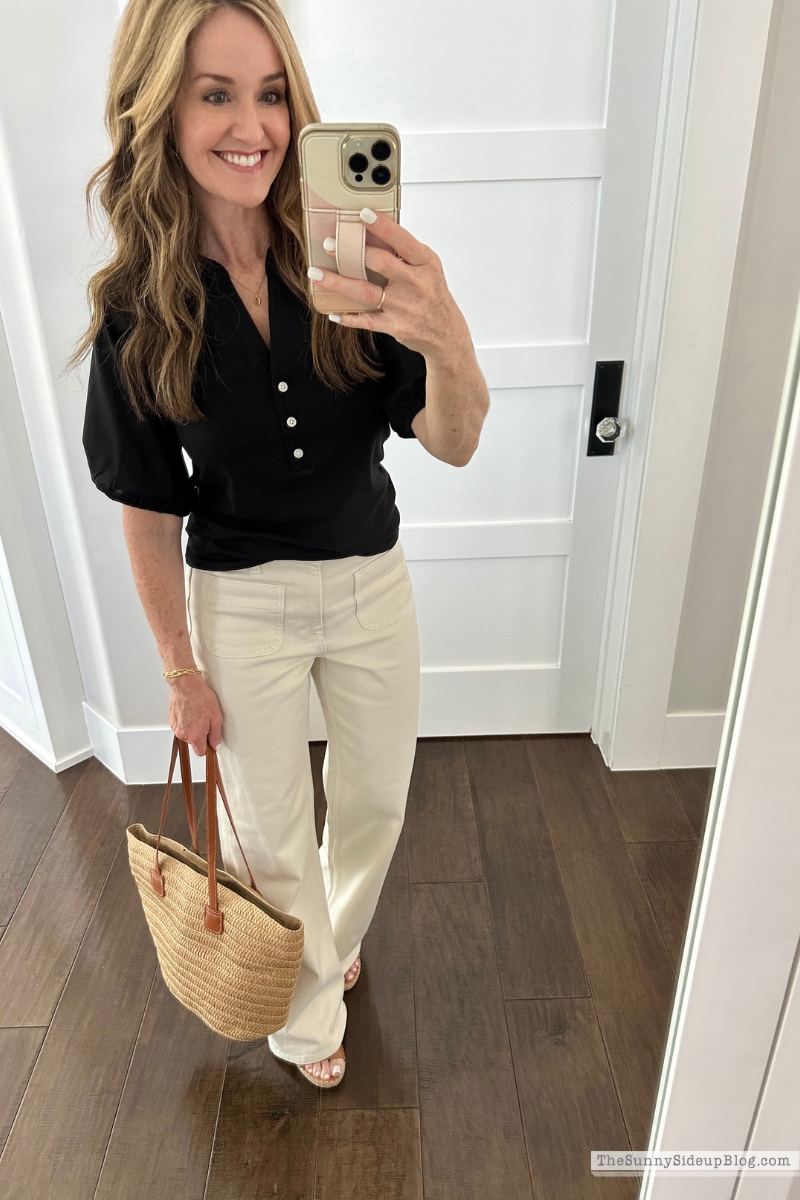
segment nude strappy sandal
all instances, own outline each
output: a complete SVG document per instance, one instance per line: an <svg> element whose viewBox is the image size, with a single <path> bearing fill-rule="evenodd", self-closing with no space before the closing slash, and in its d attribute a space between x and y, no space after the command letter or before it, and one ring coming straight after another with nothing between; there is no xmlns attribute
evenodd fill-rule
<svg viewBox="0 0 800 1200"><path fill-rule="evenodd" d="M306 1071L302 1064L297 1064L298 1068L303 1076L316 1086L323 1088L328 1088L336 1086L340 1083L344 1076L346 1068L346 1062L345 1067L340 1076L326 1081L316 1077ZM359 979L361 972L362 962L361 955L357 956L358 970L356 975L350 983L344 985L344 990L347 991L351 989Z"/></svg>
<svg viewBox="0 0 800 1200"><path fill-rule="evenodd" d="M323 1080L320 1076L319 1078L308 1072L302 1064L296 1064L301 1074L314 1085L321 1088L331 1088L337 1086L343 1080L346 1070L346 1060L343 1069L340 1075L336 1077L332 1076L329 1080Z"/></svg>

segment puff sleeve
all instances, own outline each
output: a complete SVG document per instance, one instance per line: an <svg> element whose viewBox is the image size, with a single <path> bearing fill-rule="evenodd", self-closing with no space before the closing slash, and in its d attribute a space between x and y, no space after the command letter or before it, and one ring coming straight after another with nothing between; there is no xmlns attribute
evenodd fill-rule
<svg viewBox="0 0 800 1200"><path fill-rule="evenodd" d="M118 347L125 326L120 317L108 315L93 347L90 368L82 439L92 479L98 489L115 501L131 506L184 517L191 511L195 501L195 490L188 474L175 424L150 413L141 422L132 408L118 369Z"/></svg>
<svg viewBox="0 0 800 1200"><path fill-rule="evenodd" d="M415 437L410 421L426 404L426 363L423 355L410 349L387 334L380 334L381 344L381 355L385 373L382 383L385 409L392 430L403 438Z"/></svg>

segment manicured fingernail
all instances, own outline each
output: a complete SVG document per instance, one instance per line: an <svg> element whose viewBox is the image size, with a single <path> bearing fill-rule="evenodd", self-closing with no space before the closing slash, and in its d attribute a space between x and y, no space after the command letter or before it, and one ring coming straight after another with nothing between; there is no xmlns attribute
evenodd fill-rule
<svg viewBox="0 0 800 1200"><path fill-rule="evenodd" d="M337 323L341 323L341 318L339 314L335 313L331 313L327 315L331 321Z"/></svg>
<svg viewBox="0 0 800 1200"><path fill-rule="evenodd" d="M341 1074L341 1067L335 1064L332 1068L332 1075L337 1076Z"/></svg>
<svg viewBox="0 0 800 1200"><path fill-rule="evenodd" d="M375 223L377 220L377 213L369 207L365 207L360 212L360 219L366 223L371 224Z"/></svg>
<svg viewBox="0 0 800 1200"><path fill-rule="evenodd" d="M323 242L323 246L326 251L330 252L334 252L336 248L336 242L335 238L331 237L326 237Z"/></svg>
<svg viewBox="0 0 800 1200"><path fill-rule="evenodd" d="M324 276L323 270L314 266L308 267L307 273L308 277L314 280L319 281L323 280Z"/></svg>

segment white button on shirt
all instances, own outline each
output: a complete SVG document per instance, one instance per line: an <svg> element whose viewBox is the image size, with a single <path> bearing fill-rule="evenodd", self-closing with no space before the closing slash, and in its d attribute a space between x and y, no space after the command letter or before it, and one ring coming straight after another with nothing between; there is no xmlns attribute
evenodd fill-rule
<svg viewBox="0 0 800 1200"><path fill-rule="evenodd" d="M282 381L278 383L278 389L280 392L284 392L288 391L288 385L286 382Z"/></svg>
<svg viewBox="0 0 800 1200"><path fill-rule="evenodd" d="M295 417L291 416L287 418L287 424L291 427L295 427L297 422Z"/></svg>
<svg viewBox="0 0 800 1200"><path fill-rule="evenodd" d="M294 450L294 456L297 458L301 458L303 455L303 450L299 448L298 448Z"/></svg>

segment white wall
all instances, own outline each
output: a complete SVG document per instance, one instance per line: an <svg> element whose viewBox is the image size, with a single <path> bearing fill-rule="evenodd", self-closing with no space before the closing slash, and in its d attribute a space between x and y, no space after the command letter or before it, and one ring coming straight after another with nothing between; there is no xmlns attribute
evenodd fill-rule
<svg viewBox="0 0 800 1200"><path fill-rule="evenodd" d="M44 762L58 771L92 753L82 709L83 686L41 499L3 326L0 320L0 542L0 723Z"/></svg>
<svg viewBox="0 0 800 1200"><path fill-rule="evenodd" d="M168 693L153 640L136 596L120 530L121 508L109 502L92 485L80 442L87 367L67 377L62 374L64 363L86 323L85 285L103 246L89 242L83 196L86 179L108 152L102 121L107 64L119 13L117 0L72 0L68 5L32 0L5 22L0 54L0 307L44 508L88 705L115 729L164 723Z"/></svg>
<svg viewBox="0 0 800 1200"><path fill-rule="evenodd" d="M774 10L719 379L716 394L669 697L669 712L722 712L726 706L739 626L743 610L800 281L800 114L800 1L777 0Z"/></svg>

